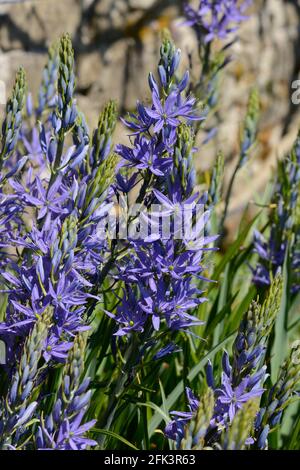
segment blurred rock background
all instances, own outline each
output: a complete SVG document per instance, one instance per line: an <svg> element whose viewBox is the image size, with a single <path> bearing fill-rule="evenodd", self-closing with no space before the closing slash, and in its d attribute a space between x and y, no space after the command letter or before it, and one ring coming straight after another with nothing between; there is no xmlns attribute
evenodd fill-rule
<svg viewBox="0 0 300 470"><path fill-rule="evenodd" d="M31 91L36 95L45 61L48 46L67 30L73 37L77 67L77 92L79 105L86 114L91 127L96 126L99 110L110 97L117 100L121 114L133 108L137 99L148 100L147 74L156 68L161 32L166 26L170 29L177 44L182 50L184 55L195 48L195 37L190 29L181 25L183 1L177 0L0 0L0 82L4 82L8 91L12 84L16 70L22 64L26 70ZM235 197L230 211L232 223L242 207L263 191L277 159L287 152L296 136L300 121L299 107L292 104L292 82L300 77L300 2L296 0L254 0L250 18L240 29L240 41L235 44L232 51L233 60L222 78L220 96L220 118L222 123L217 137L209 146L201 148L197 155L197 164L204 169L209 167L218 149L222 149L226 157L226 181L230 176L238 150L238 138L250 88L255 84L260 88L263 105L258 147L252 160L240 174L234 189ZM117 140L126 141L126 132L120 125L117 131Z"/></svg>

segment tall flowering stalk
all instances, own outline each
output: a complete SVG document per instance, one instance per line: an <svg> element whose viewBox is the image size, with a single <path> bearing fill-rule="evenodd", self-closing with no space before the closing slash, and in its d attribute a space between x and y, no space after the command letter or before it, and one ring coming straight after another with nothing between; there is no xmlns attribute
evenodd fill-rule
<svg viewBox="0 0 300 470"><path fill-rule="evenodd" d="M20 132L22 125L23 113L25 102L26 84L25 73L22 67L17 74L14 87L11 96L8 100L6 107L6 113L4 121L2 125L2 135L0 149L0 266L7 264L7 256L6 243L12 236L15 225L20 225L20 214L22 210L20 203L14 195L8 194L6 188L7 180L21 171L28 159L27 155L23 156L13 154L16 148L20 137Z"/></svg>
<svg viewBox="0 0 300 470"><path fill-rule="evenodd" d="M78 334L75 340L62 374L61 385L58 391L57 399L53 405L51 413L45 417L41 415L36 437L36 443L37 449L72 450L83 450L90 446L95 446L97 443L93 440L86 437L86 433L95 424L96 420L84 423L82 423L90 401L91 394L91 390L88 390L90 379L88 378L83 379L82 376L84 369L84 358L86 340L85 336Z"/></svg>
<svg viewBox="0 0 300 470"><path fill-rule="evenodd" d="M166 334L180 330L187 330L203 322L189 312L205 300L195 281L199 279L204 281L202 261L204 252L209 244L216 240L216 236L206 237L205 228L209 215L208 211L199 216L194 226L193 235L188 233L178 238L173 218L175 214L184 215L185 206L190 206L194 218L200 206L203 210L206 197L193 192L195 181L195 171L193 166L194 136L190 126L191 122L203 120L203 116L197 111L195 98L191 95L185 96L189 77L187 72L182 78L176 75L180 60L180 52L167 37L161 47L157 81L152 73L148 76L152 102L149 107L138 102L136 112L122 122L132 130L132 146L117 145L116 151L122 159L115 190L117 199L123 201L130 198L134 188L138 188L134 202L144 208L136 226L136 215L129 211L127 222L128 240L124 242L127 251L119 261L115 278L123 283L122 296L115 312L107 312L116 323L117 327L115 331L116 343L120 348L124 348L125 366L122 367L122 373L112 388L112 397L105 414L99 423L107 428L111 427L116 409L116 403L121 395L127 380L132 380L132 375L144 354L150 349L159 333ZM174 344L170 343L155 354L155 358L160 358L174 350ZM157 210L150 211L152 203L156 205ZM167 236L162 230L167 225ZM103 444L104 437L99 442Z"/></svg>
<svg viewBox="0 0 300 470"><path fill-rule="evenodd" d="M55 107L55 103L57 94L57 79L58 75L59 61L58 44L54 43L49 49L48 54L48 59L47 63L44 68L42 76L42 83L41 83L38 95L38 105L36 111L37 116L40 118L43 112Z"/></svg>
<svg viewBox="0 0 300 470"><path fill-rule="evenodd" d="M248 162L249 156L256 142L260 112L260 98L257 89L254 88L251 92L249 97L246 114L241 132L240 141L240 151L236 165L229 181L225 197L225 205L223 215L221 221L220 226L223 227L227 214L236 177L240 169Z"/></svg>
<svg viewBox="0 0 300 470"><path fill-rule="evenodd" d="M36 156L37 164L42 158L48 171L47 177L34 174L35 156L31 156L30 161L26 169L27 174L25 184L18 179L10 179L9 183L12 189L12 197L18 201L23 218L21 225L17 226L5 246L17 252L9 264L9 269L1 273L3 280L7 286L8 302L5 322L0 325L0 333L7 345L7 367L13 363L20 339L25 337L36 320L36 316L48 306L53 306L54 323L49 333L44 355L47 360L54 359L60 361L64 361L72 344L72 336L86 327L83 321L83 316L88 299L97 299L98 289L91 289L96 281L101 263L101 253L105 253L105 242L97 237L98 224L109 206L107 202L107 193L114 173L115 159L108 156L110 148L109 137L113 129L110 117L105 114L102 119L97 140L105 142L107 163L90 173L89 166L82 163L88 160L88 153L93 153L93 148L89 149L89 142L85 125L81 115L76 110L73 94L74 88L73 53L69 36L64 36L61 41L59 50L58 93L52 119L40 128L40 150ZM65 134L72 130L72 126L76 126L76 137L72 146L68 148L64 145ZM29 232L23 225L28 213L35 214ZM53 57L50 53L49 61L53 62ZM78 249L85 246L85 251Z"/></svg>
<svg viewBox="0 0 300 470"><path fill-rule="evenodd" d="M186 2L185 9L185 16L186 14L188 24L195 27L199 35L203 39L206 44L217 38L223 40L227 39L229 34L235 32L240 24L247 19L246 12L253 0L200 0L198 9L195 9Z"/></svg>
<svg viewBox="0 0 300 470"><path fill-rule="evenodd" d="M208 388L205 394L203 394L200 400L195 400L194 407L190 416L184 416L183 412L180 419L180 413L177 415L179 419L178 423L181 418L181 435L182 439L180 443L180 449L185 450L203 450L209 448L205 442L205 437L213 415L215 401L212 389ZM191 400L189 400L191 408L192 408ZM174 422L172 424L175 430Z"/></svg>
<svg viewBox="0 0 300 470"><path fill-rule="evenodd" d="M58 79L57 83L58 91L56 108L52 115L52 122L54 133L55 150L52 161L50 161L52 177L56 174L62 162L61 159L63 151L65 136L75 123L77 116L77 112L76 103L74 99L75 82L74 65L74 52L72 47L71 38L66 34L61 40L59 50L59 58Z"/></svg>
<svg viewBox="0 0 300 470"><path fill-rule="evenodd" d="M241 2L237 0L200 0L197 9L190 5L189 2L185 2L184 11L186 19L184 24L191 26L196 34L198 45L198 53L201 65L201 72L198 80L190 85L196 96L204 102L208 110L214 110L218 101L218 93L220 73L232 59L228 55L228 51L233 41L234 35L237 31L241 23L247 19L246 12L253 0L245 0ZM209 140L217 133L217 126L212 126L209 130L205 141ZM220 47L213 47L218 40Z"/></svg>
<svg viewBox="0 0 300 470"><path fill-rule="evenodd" d="M193 193L195 182L195 171L193 165L194 139L190 127L182 121L188 122L203 119L196 113L195 100L192 96L184 97L183 93L188 83L188 74L179 80L175 74L179 64L180 53L167 38L161 47L161 56L158 68L159 84L152 74L148 77L152 95L152 105L147 107L138 102L137 113L124 123L132 129L134 136L134 147L120 145L115 149L123 159L124 168L131 169L130 181L133 186L138 178L142 178L144 183L135 201L149 207L151 203L161 204L162 208L156 219L163 215L172 216L177 211L184 211L184 205L191 204L196 211L196 202L201 203L199 195ZM169 328L177 330L199 324L199 320L186 312L204 300L197 299L198 290L192 286L193 276L199 277L203 269L200 263L205 246L217 237L203 238L197 248L190 239L175 240L173 224L169 227L171 231L168 239L163 239L160 222L156 220L156 234L145 233L145 239L129 240L130 256L123 258L119 270L119 279L125 281L123 302L118 308L115 319L121 326L116 334L123 335L133 331L143 331L150 318L154 329L158 331L165 322ZM198 232L195 237L199 237L209 213L205 213L198 225ZM122 189L120 184L117 191Z"/></svg>
<svg viewBox="0 0 300 470"><path fill-rule="evenodd" d="M267 391L265 391L262 402L262 406L257 415L255 423L255 433L257 441L257 448L264 449L268 448L268 437L269 433L275 430L280 424L284 411L294 398L297 398L297 391L300 380L300 375L299 344L297 341L297 346L293 348L289 357L284 363L280 369L276 383Z"/></svg>
<svg viewBox="0 0 300 470"><path fill-rule="evenodd" d="M202 433L202 438L207 445L212 446L218 442L223 431L229 429L226 439L231 439L232 427L237 415L249 401L260 398L264 391L262 387L267 376L264 362L268 338L271 332L279 309L282 292L282 278L278 275L274 280L268 296L262 306L253 301L240 324L238 333L233 346L233 360L230 364L229 354L224 350L222 361L221 385L216 386L212 364L208 363L206 371L208 385L214 392L215 401L214 408L209 425ZM194 417L199 407L199 401L188 388L187 395L190 408L189 413L171 412L175 419L168 424L165 430L166 435L170 438L176 440L179 446L184 433L184 426ZM254 443L253 439L248 436L247 444ZM238 422L243 419L243 414L239 414Z"/></svg>
<svg viewBox="0 0 300 470"><path fill-rule="evenodd" d="M222 360L222 371L221 386L217 388L214 384L213 371L210 362L207 367L207 380L209 385L215 390L216 402L214 417L211 423L213 427L219 428L232 422L238 410L242 408L244 404L253 398L257 398L261 397L263 390L262 386L266 378L266 367L264 364L268 339L273 327L279 310L282 293L282 279L278 275L273 282L267 297L262 306L253 301L240 324L238 333L233 346L233 360L231 366L228 354L224 352Z"/></svg>
<svg viewBox="0 0 300 470"><path fill-rule="evenodd" d="M24 74L20 71L13 94L7 106L7 117L4 124L2 161L7 165L8 159L19 155L25 148L28 152L21 177L16 178L16 170L5 173L6 181L5 194L1 195L1 229L5 236L0 240L6 268L1 270L1 282L8 299L4 318L0 325L0 337L5 345L6 354L4 367L8 376L19 377L22 372L27 376L22 379L22 390L10 392L1 432L5 441L7 433L16 422L20 425L30 420L41 404L41 396L30 402L35 381L30 368L34 366L39 386L47 385L53 370L53 364L62 363L72 364L71 372L66 365L64 380L64 403L69 400L71 405L61 412L61 420L51 431L48 417L45 432L41 418L40 445L64 449L76 447L81 450L93 443L82 437L91 424L81 424L91 393L88 379L80 384L77 374L82 372L83 363L76 363L84 352L84 346L72 345L79 332L89 328L90 315L100 298L102 267L109 246L104 236L99 236L99 224L111 208L110 195L117 159L112 152L111 135L114 129L116 120L116 109L114 103L109 103L100 116L98 129L94 133L94 139L90 146L89 133L83 116L77 108L74 96L75 79L74 72L74 57L70 37L66 34L60 41L59 49L50 49L48 63L45 68L38 106L34 114L41 120L32 132L28 121L21 128L21 109L24 103ZM36 329L46 318L45 311L51 311L51 319L40 340L34 361L28 358L30 365L29 372L21 354L28 341L33 341ZM21 423L15 399L23 396L21 412L25 417ZM15 362L22 364L21 372L15 372ZM41 111L53 108L50 118ZM68 134L72 136L73 144L66 140ZM38 360L44 365L37 370ZM16 446L17 440L11 441L9 445ZM23 436L21 427L18 436ZM55 411L57 417L58 409L57 403Z"/></svg>
<svg viewBox="0 0 300 470"><path fill-rule="evenodd" d="M147 107L138 102L137 113L124 123L134 131L134 147L119 145L116 150L123 159L124 168L131 168L136 176L131 175L130 180L134 183L140 176L144 182L136 201L148 207L153 203L163 206L157 217L154 213L156 233L145 233L145 238L129 241L132 252L129 257L123 257L120 269L119 278L125 282L124 299L117 311L116 321L122 326L116 334L123 335L133 331L143 331L148 319L151 319L154 330L159 330L165 321L170 329L180 329L199 324L199 320L189 315L186 310L194 307L203 300L196 298L200 293L192 284L193 276L201 277L202 268L200 263L205 245L213 241L216 237L206 238L203 230L209 214L205 212L199 221L194 238L199 238L203 232L203 239L193 247L193 239L176 240L175 228L171 223L169 238L164 240L159 217L170 216L184 211L184 206L190 205L195 212L197 202L201 205L201 199L198 194L192 194L195 183L195 174L192 159L194 141L192 131L183 121L189 122L203 119L195 110L195 100L192 96L184 97L183 93L188 84L188 72L179 80L175 74L179 64L180 53L167 38L161 47L161 57L158 68L159 84L151 73L149 81L152 98L152 105Z"/></svg>
<svg viewBox="0 0 300 470"><path fill-rule="evenodd" d="M0 448L14 450L77 450L132 447L141 449L164 448L168 445L156 428L163 417L167 423L165 433L182 450L222 449L233 450L273 447L285 410L298 396L299 373L298 346L284 365L275 381L267 373L276 369L280 352L278 346L284 307L289 308L288 288L281 297L283 281L279 272L284 259L290 269L288 281L283 275L284 286L292 279L292 293L297 292L299 204L298 198L299 162L298 140L287 164L281 164L276 192L272 200L272 250L285 253L276 266L267 264L268 246L257 246L261 265L267 269L269 290L261 296L262 302L253 298L254 286L240 288L244 274L242 265L251 253L243 229L227 254L213 251L219 225L217 210L211 223L211 212L221 199L224 160L220 152L212 171L207 193L198 185L194 162L198 154L195 144L197 131L207 117L197 98L211 109L215 105L216 78L226 62L226 44L216 56L212 53L219 39L226 40L244 18L245 2L203 1L192 23L197 30L205 80L197 87L191 86L189 73L179 74L181 54L167 35L163 40L156 74L149 74L150 100L146 105L138 101L136 111L122 120L130 134L128 145L113 145L113 134L117 120L117 104L111 100L102 108L96 129L91 132L76 100L74 53L69 35L64 35L58 45L50 48L37 101L26 98L24 72L20 71L6 109L1 142L0 211ZM256 139L259 110L258 94L253 90L241 134L238 170L245 164ZM199 398L186 386L187 410L167 413L171 403L175 403L184 387L194 380L206 363L206 384L202 385ZM221 364L214 356L235 335L232 352L223 351ZM294 340L298 322L290 324L287 316L286 338ZM299 432L299 419L288 445L295 448ZM204 340L200 338L203 320L207 321ZM222 325L225 331L217 336L213 329ZM209 263L216 265L212 276Z"/></svg>
<svg viewBox="0 0 300 470"><path fill-rule="evenodd" d="M6 398L1 400L0 425L0 449L22 447L22 445L30 435L29 430L29 424L38 406L37 395L39 384L39 380L42 370L39 365L50 326L52 318L52 310L47 310L39 317L27 339L24 346L20 361L13 375L11 383L7 392Z"/></svg>
<svg viewBox="0 0 300 470"><path fill-rule="evenodd" d="M5 162L11 155L14 151L16 147L22 122L22 112L25 101L25 93L26 85L24 69L21 67L16 77L15 85L11 97L8 101L6 107L6 116L2 126L2 133L0 157L0 171L1 171Z"/></svg>
<svg viewBox="0 0 300 470"><path fill-rule="evenodd" d="M90 155L89 164L92 170L93 170L102 164L106 159L111 152L112 144L112 135L115 129L117 118L117 107L115 101L110 101L105 107L101 113L98 122L98 126L94 133L93 139L93 143Z"/></svg>
<svg viewBox="0 0 300 470"><path fill-rule="evenodd" d="M269 234L265 235L256 230L254 233L254 249L258 256L257 266L253 268L253 282L258 286L263 288L270 284L270 280L274 274L283 268L287 250L289 250L289 271L291 291L292 294L297 293L299 289L299 208L300 158L300 139L298 136L292 151L289 157L278 163L278 175L270 205L271 209L269 220Z"/></svg>
<svg viewBox="0 0 300 470"><path fill-rule="evenodd" d="M197 9L186 2L184 8L186 20L184 24L191 26L195 32L198 44L198 53L201 67L200 74L194 70L194 61L192 51L190 55L190 65L193 77L197 77L191 83L190 88L198 99L203 103L208 118L204 130L206 134L202 144L204 145L214 138L218 131L219 117L216 111L219 99L219 83L222 71L232 59L228 52L233 44L237 39L236 35L241 24L248 19L247 13L248 7L252 4L252 0L200 0ZM259 100L257 91L253 90L250 94L245 122L241 131L240 152L236 166L230 179L225 197L225 202L223 214L218 224L214 224L219 232L223 233L229 204L233 187L237 174L247 161L256 137L259 113ZM195 128L198 133L200 127L196 123Z"/></svg>

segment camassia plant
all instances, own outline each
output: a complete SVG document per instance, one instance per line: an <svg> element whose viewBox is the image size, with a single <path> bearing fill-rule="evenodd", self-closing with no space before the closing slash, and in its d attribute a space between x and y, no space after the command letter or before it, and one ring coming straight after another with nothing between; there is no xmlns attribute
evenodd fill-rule
<svg viewBox="0 0 300 470"><path fill-rule="evenodd" d="M224 251L221 247L235 175L247 162L256 139L259 118L259 98L256 90L252 90L241 134L240 156L227 193L223 194L224 159L219 153L208 179L196 173L195 160L205 157L205 145L197 149L194 143L200 128L212 135L208 121L214 112L215 81L227 62L224 56L231 44L221 46L222 64L212 53L212 44L235 34L249 2L202 0L198 10L186 7L187 22L195 29L201 59L205 60L199 83L190 83L190 71L182 72L180 52L166 33L160 49L157 71L149 74L149 101L137 103L135 110L120 119L129 135L127 145L113 144L118 105L110 100L100 114L97 128L91 133L76 100L76 83L72 42L67 33L50 50L36 102L28 92L24 69L19 70L3 119L0 156L0 449L14 450L180 449L184 450L299 449L300 425L298 396L300 373L298 243L300 231L299 204L299 144L298 139L286 163L279 163L278 176L269 203L249 222L242 218L234 242Z"/></svg>

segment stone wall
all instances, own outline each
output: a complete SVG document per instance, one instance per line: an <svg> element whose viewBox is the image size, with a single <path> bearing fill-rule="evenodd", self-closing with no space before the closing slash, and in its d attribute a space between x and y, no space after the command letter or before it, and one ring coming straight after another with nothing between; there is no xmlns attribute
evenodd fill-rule
<svg viewBox="0 0 300 470"><path fill-rule="evenodd" d="M172 25L172 21L179 16L180 2L169 0L46 0L38 0L19 3L12 5L7 4L0 6L0 58L1 64L0 79L11 85L16 68L22 63L27 72L31 90L36 92L40 78L40 73L44 64L48 45L59 38L62 33L67 31L72 35L77 61L77 93L82 106L89 116L90 121L95 122L100 108L109 98L117 99L121 111L133 107L136 99L144 95L147 84L147 74L150 69L155 67L160 39L159 31Z"/></svg>
<svg viewBox="0 0 300 470"><path fill-rule="evenodd" d="M161 32L166 26L170 29L178 46L185 52L194 50L195 40L192 30L181 25L180 15L183 1L177 0L38 0L32 1L0 0L0 79L10 87L16 70L21 63L26 69L31 91L36 93L49 44L57 39L66 30L72 35L76 56L78 101L92 126L96 124L99 111L108 98L114 98L118 101L121 112L133 108L137 99L148 99L147 73L156 67ZM215 143L198 154L197 164L207 169L218 148L222 148L227 158L226 175L230 175L236 154L240 124L244 114L249 90L256 83L261 91L263 108L259 146L252 163L242 172L235 188L236 196L232 212L239 210L255 193L263 188L277 157L284 155L295 137L299 124L299 109L291 104L291 82L298 77L300 68L299 35L300 6L296 0L255 0L250 20L243 25L240 32L241 40L232 48L233 60L224 77L221 87L220 119L222 123ZM126 133L119 129L118 139L126 138ZM241 191L246 182L248 189Z"/></svg>

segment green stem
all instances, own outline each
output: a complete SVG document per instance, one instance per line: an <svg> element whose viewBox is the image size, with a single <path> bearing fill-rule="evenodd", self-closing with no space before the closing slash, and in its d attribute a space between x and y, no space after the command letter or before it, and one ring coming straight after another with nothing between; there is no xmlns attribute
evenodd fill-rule
<svg viewBox="0 0 300 470"><path fill-rule="evenodd" d="M126 384L130 385L133 381L132 374L132 370L137 364L137 360L139 352L139 348L141 344L144 344L151 335L153 331L149 320L144 327L144 332L140 335L135 334L131 338L130 344L126 351L124 358L125 364L124 368L121 371L114 388L107 408L99 423L99 427L102 429L109 430L112 424L118 407L118 403L126 387ZM106 440L106 435L99 435L98 442L101 448Z"/></svg>
<svg viewBox="0 0 300 470"><path fill-rule="evenodd" d="M222 220L221 218L220 228L222 232L224 228L224 224L227 216L229 205L230 200L234 183L235 181L236 176L240 168L240 167L239 163L238 163L231 177L228 187L225 199L225 205Z"/></svg>
<svg viewBox="0 0 300 470"><path fill-rule="evenodd" d="M102 417L99 423L99 427L102 429L109 430L112 424L117 408L118 402L125 388L125 386L129 378L129 374L136 359L138 350L138 344L137 339L135 336L126 352L124 357L125 363L125 367L121 372L118 378L114 388L109 402L106 411ZM101 435L98 439L98 443L101 448L103 447L107 435Z"/></svg>

